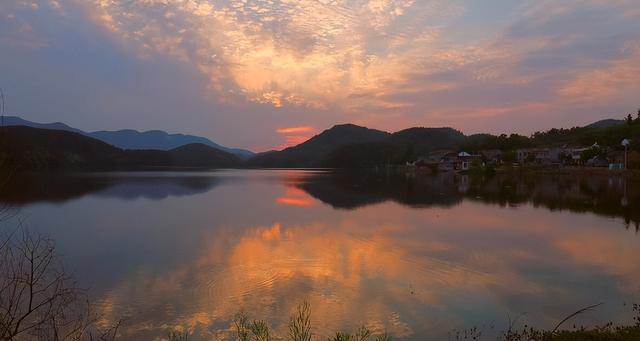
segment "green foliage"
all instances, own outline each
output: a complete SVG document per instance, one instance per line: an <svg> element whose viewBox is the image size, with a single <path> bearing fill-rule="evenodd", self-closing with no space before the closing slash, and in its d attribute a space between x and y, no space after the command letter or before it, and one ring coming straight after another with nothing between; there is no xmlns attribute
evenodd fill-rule
<svg viewBox="0 0 640 341"><path fill-rule="evenodd" d="M310 304L305 301L297 307L296 313L291 317L289 327L289 341L310 341L312 336L311 330L310 317Z"/></svg>
<svg viewBox="0 0 640 341"><path fill-rule="evenodd" d="M246 314L242 311L238 312L234 319L234 323L237 333L237 337L239 341L249 341L250 330L249 329L249 320Z"/></svg>
<svg viewBox="0 0 640 341"><path fill-rule="evenodd" d="M498 149L504 151L511 151L522 148L534 147L534 142L528 137L516 134L509 134L511 135L502 134L498 136L487 134L477 134L466 137L465 141L460 145L459 149L469 151L477 151L493 149Z"/></svg>
<svg viewBox="0 0 640 341"><path fill-rule="evenodd" d="M597 307L598 305L591 306L577 311L564 319L552 330L541 330L525 325L520 329L514 328L515 321L510 322L509 329L501 333L497 340L512 341L563 341L596 340L612 341L623 340L640 340L640 305L634 303L632 307L634 314L634 325L624 326L616 326L612 323L587 329L583 327L573 327L573 330L558 330L563 323L587 310ZM234 322L237 332L237 339L241 341L270 341L269 329L265 321L256 321L250 322L244 311L236 314ZM296 312L291 316L288 341L310 341L312 337L310 330L310 305L306 301L298 306ZM338 332L332 337L328 338L328 341L391 341L391 337L386 333L374 337L368 328L362 326L353 333ZM455 332L449 336L456 340L482 340L483 332L475 327L470 329ZM186 341L190 339L188 333L182 334L169 334L169 341Z"/></svg>
<svg viewBox="0 0 640 341"><path fill-rule="evenodd" d="M390 336L385 332L384 334L377 336L376 335L375 341L392 341L392 337Z"/></svg>
<svg viewBox="0 0 640 341"><path fill-rule="evenodd" d="M606 153L604 149L599 147L593 147L581 153L580 157L581 161L585 162L595 157L606 157Z"/></svg>
<svg viewBox="0 0 640 341"><path fill-rule="evenodd" d="M240 311L240 312L236 314L234 320L234 324L236 331L237 339L240 341L270 341L270 335L268 326L266 322L261 320L255 320L250 322L248 317L244 311Z"/></svg>
<svg viewBox="0 0 640 341"><path fill-rule="evenodd" d="M341 332L337 332L333 338L329 338L328 341L364 341L369 340L372 334L370 330L364 326L362 326L353 334L345 333ZM393 339L386 332L381 335L375 336L374 341L390 341Z"/></svg>
<svg viewBox="0 0 640 341"><path fill-rule="evenodd" d="M190 340L190 336L189 332L186 331L182 333L176 332L170 332L168 335L168 337L169 341L188 341Z"/></svg>
<svg viewBox="0 0 640 341"><path fill-rule="evenodd" d="M559 323L554 330L540 330L526 325L521 329L515 329L511 324L508 330L502 332L498 340L511 341L583 341L587 340L596 341L609 341L640 340L640 306L635 303L632 307L635 315L634 319L635 325L623 326L617 326L610 322L602 326L597 326L592 328L578 327L573 326L573 330L555 330L565 322L583 312L598 306L596 305L582 309L570 315ZM474 327L468 330L455 332L453 335L456 340L480 340L482 335L479 329Z"/></svg>
<svg viewBox="0 0 640 341"><path fill-rule="evenodd" d="M271 341L269 328L265 321L261 321L255 320L251 322L247 314L242 311L235 315L234 320L234 324L236 331L237 340L242 341ZM312 337L310 317L311 315L310 304L305 301L298 306L295 313L291 316L288 328L289 330L287 341L310 341ZM368 341L373 333L363 325L352 334L340 332L336 333L334 337L329 339L329 341ZM384 334L375 336L373 341L390 341L393 339L385 332ZM184 338L176 338L183 335L174 334L170 334L170 341L184 341L188 340L188 334L184 333Z"/></svg>
<svg viewBox="0 0 640 341"><path fill-rule="evenodd" d="M255 341L268 341L270 340L269 333L269 329L265 321L260 320L260 321L255 320L249 324L249 330L251 331L252 335L252 340Z"/></svg>
<svg viewBox="0 0 640 341"><path fill-rule="evenodd" d="M616 125L604 128L579 127L568 129L552 129L546 132L537 132L532 135L533 144L539 147L568 145L579 146L591 145L596 142L603 147L609 147L617 150L621 149L620 142L625 138L633 140L640 137L640 125L636 124L630 125L626 123L621 125Z"/></svg>
<svg viewBox="0 0 640 341"><path fill-rule="evenodd" d="M330 338L329 341L364 341L368 339L371 335L371 331L364 326L362 326L353 334L345 333L341 332L337 332L333 339Z"/></svg>

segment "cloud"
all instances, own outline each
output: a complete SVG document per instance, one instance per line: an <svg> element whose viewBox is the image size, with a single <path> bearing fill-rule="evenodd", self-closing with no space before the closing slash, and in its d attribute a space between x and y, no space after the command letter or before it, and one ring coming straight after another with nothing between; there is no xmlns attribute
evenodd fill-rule
<svg viewBox="0 0 640 341"><path fill-rule="evenodd" d="M0 2L0 44L26 67L8 71L23 94L28 94L46 77L38 80L28 70L63 70L51 84L66 84L52 100L32 101L30 96L23 95L20 110L56 121L61 117L47 117L48 108L55 104L72 124L91 124L96 129L129 127L135 119L142 130L152 121L162 129L198 132L219 142L264 150L285 147L307 140L312 132L277 132L279 128L301 123L322 129L338 122L350 122L385 130L397 130L412 126L453 126L467 133L483 131L531 133L536 130L584 124L633 109L640 77L633 61L639 56L634 47L640 39L640 24L637 0L603 1L595 0L483 2L478 1L410 0L138 0L23 0ZM74 75L84 76L96 73L79 92L67 78ZM128 86L112 86L116 69L136 78L134 84L120 74L116 77ZM175 98L165 105L157 100L159 92L171 92ZM251 134L235 134L230 130L249 129ZM178 122L174 117L177 109L185 113ZM82 51L73 58L66 51ZM87 95L93 98L78 102L77 98ZM138 91L150 94L145 97L137 96ZM73 72L84 65L82 72Z"/></svg>
<svg viewBox="0 0 640 341"><path fill-rule="evenodd" d="M315 128L314 128L310 126L296 126L298 127L293 127L279 128L275 131L281 134L302 133L310 133L315 131Z"/></svg>
<svg viewBox="0 0 640 341"><path fill-rule="evenodd" d="M97 22L138 50L143 58L155 53L171 55L187 63L191 63L210 78L211 86L218 95L228 100L241 98L278 107L290 105L323 109L335 103L346 110L356 110L373 101L382 107L395 108L399 105L378 99L389 91L388 86L401 82L403 77L429 57L425 50L440 32L437 28L422 25L423 20L457 15L459 6L442 1L384 0L304 1L277 0L268 2L251 0L242 2L149 0L136 2L115 0L95 0L88 9Z"/></svg>
<svg viewBox="0 0 640 341"><path fill-rule="evenodd" d="M3 18L0 22L0 45L7 45L13 48L20 48L30 50L35 50L47 47L51 44L44 38L42 33L37 31L32 24L27 18L33 14L33 12L38 12L40 7L37 2L27 2L23 1L21 2L0 4L0 18Z"/></svg>
<svg viewBox="0 0 640 341"><path fill-rule="evenodd" d="M305 142L315 134L316 130L313 126L296 126L292 127L277 128L276 133L283 135L285 142L277 146L276 149L279 150Z"/></svg>

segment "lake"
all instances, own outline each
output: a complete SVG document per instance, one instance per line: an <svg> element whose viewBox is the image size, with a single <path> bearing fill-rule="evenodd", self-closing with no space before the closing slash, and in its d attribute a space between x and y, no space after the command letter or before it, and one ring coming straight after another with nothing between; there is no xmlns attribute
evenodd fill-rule
<svg viewBox="0 0 640 341"><path fill-rule="evenodd" d="M570 324L594 325L613 321L628 324L633 316L629 303L640 302L640 182L619 175L601 176L500 174L490 177L473 177L457 174L431 175L333 172L318 170L227 170L203 173L133 173L14 176L0 195L0 202L9 207L11 218L1 223L6 230L19 223L55 239L58 252L80 285L87 289L106 320L124 319L122 340L148 340L165 337L170 330L190 329L194 340L223 339L233 335L232 316L243 309L251 318L268 320L275 336L286 337L289 316L302 301L310 302L314 334L324 339L337 330L352 331L363 323L376 333L386 331L397 340L451 340L456 332L478 326L489 336L507 328L510 320L547 329L580 308L599 303L605 304L572 320Z"/></svg>

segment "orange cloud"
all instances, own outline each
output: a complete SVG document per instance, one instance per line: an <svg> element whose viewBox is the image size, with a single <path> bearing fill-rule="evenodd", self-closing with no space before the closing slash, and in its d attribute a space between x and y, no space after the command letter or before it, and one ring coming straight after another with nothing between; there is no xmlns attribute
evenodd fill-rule
<svg viewBox="0 0 640 341"><path fill-rule="evenodd" d="M302 133L308 133L316 131L313 127L309 126L297 126L295 127L291 127L279 128L275 131L281 134Z"/></svg>
<svg viewBox="0 0 640 341"><path fill-rule="evenodd" d="M289 147L297 145L306 141L312 137L316 130L313 126L294 126L292 127L285 127L276 129L277 133L284 135L285 142L277 146L276 149L280 150Z"/></svg>
<svg viewBox="0 0 640 341"><path fill-rule="evenodd" d="M349 111L376 104L386 108L400 108L402 103L390 102L382 97L391 92L393 87L403 83L412 71L424 68L426 62L433 59L433 42L440 36L440 29L413 25L408 29L415 32L409 37L387 32L409 11L424 18L453 18L463 13L461 6L442 1L427 5L410 0L379 1L373 0L364 4L346 4L308 0L299 1L294 4L269 2L249 2L233 4L218 0L202 1L154 1L132 2L120 0L92 0L86 6L96 22L137 50L141 56L147 57L154 53L169 55L193 66L210 79L211 86L222 99L241 98L278 107L289 105L316 108L324 108L335 105ZM373 54L370 47L371 35L375 35L385 49Z"/></svg>

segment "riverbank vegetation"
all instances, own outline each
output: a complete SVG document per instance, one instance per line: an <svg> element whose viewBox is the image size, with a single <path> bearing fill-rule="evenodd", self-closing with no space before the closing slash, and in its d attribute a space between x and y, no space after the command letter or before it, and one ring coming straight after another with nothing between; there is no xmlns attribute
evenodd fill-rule
<svg viewBox="0 0 640 341"><path fill-rule="evenodd" d="M640 307L637 303L631 306L634 314L633 323L629 325L617 325L613 323L587 328L573 325L568 329L562 329L572 324L572 319L585 312L597 308L600 304L578 310L557 323L554 328L549 330L539 329L525 325L519 329L514 326L517 321L511 321L510 326L507 330L494 334L476 327L460 331L454 331L450 333L449 339L458 341L465 340L529 341L613 341L640 340ZM241 312L236 315L234 321L235 339L239 341L265 341L276 340L299 341L323 340L312 333L310 304L304 302L298 306L296 311L290 318L288 329L289 333L284 338L273 335L267 323L262 320L251 320L245 312ZM374 335L366 326L362 326L352 333L338 332L326 339L328 341L390 341L394 338L386 333ZM171 332L168 336L168 341L187 341L191 340L190 332Z"/></svg>
<svg viewBox="0 0 640 341"><path fill-rule="evenodd" d="M246 159L211 146L195 143L182 146L169 150L127 150L115 147L100 140L71 131L32 128L24 126L12 126L0 127L0 134L10 148L0 148L0 157L4 156L10 166L21 171L84 171L147 170L204 170L218 168L308 168L318 167L341 168L365 168L412 163L436 151L466 152L479 155L484 151L501 151L501 159L506 163L516 162L517 150L530 148L587 147L596 144L603 148L599 151L620 152L625 149L621 144L622 139L630 139L628 147L629 168L640 167L640 114L636 119L630 116L625 120L606 120L582 127L552 129L527 136L516 134L478 134L466 135L455 129L446 127L442 128L413 127L392 133L349 124L337 125L328 129L304 142L280 151L272 151L256 154Z"/></svg>

